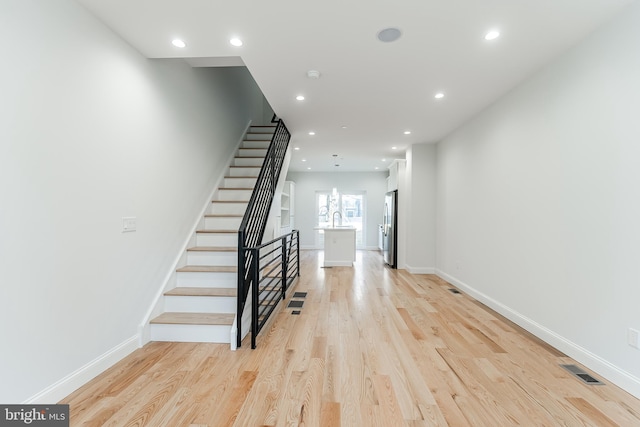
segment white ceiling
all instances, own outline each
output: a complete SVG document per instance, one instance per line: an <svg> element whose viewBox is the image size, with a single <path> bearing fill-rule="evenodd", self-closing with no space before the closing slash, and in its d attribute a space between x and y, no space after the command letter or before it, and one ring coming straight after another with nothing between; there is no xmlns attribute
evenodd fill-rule
<svg viewBox="0 0 640 427"><path fill-rule="evenodd" d="M411 144L437 142L596 28L633 0L328 0L314 2L302 0L77 0L148 58L194 58L189 61L193 66L224 66L245 64L278 115L283 118L292 134L292 144L300 149L294 152L290 170L333 171L362 171L385 170L390 158L404 157L404 150ZM402 32L402 38L392 43L381 43L376 36L380 29L397 26ZM494 41L484 41L484 34L491 29L498 29L502 35ZM178 49L170 43L176 37L188 43L186 48ZM311 68L321 72L320 80L309 79L306 74ZM234 35L245 41L242 47L231 46L229 41ZM440 90L447 95L438 101L433 97ZM307 98L301 102L294 99L299 93Z"/></svg>

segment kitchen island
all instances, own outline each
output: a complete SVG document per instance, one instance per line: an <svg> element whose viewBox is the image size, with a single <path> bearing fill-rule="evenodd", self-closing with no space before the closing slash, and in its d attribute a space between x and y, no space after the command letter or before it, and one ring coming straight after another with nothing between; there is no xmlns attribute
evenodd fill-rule
<svg viewBox="0 0 640 427"><path fill-rule="evenodd" d="M318 227L317 230L323 230L324 234L324 267L343 266L352 266L356 255L356 228L351 226L337 226L335 227Z"/></svg>

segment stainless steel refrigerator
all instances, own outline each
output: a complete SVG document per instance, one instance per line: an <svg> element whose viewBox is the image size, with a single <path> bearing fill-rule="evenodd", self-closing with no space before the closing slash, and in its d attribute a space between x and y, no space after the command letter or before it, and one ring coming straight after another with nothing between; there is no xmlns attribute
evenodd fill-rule
<svg viewBox="0 0 640 427"><path fill-rule="evenodd" d="M386 193L385 198L383 225L383 252L384 262L392 268L397 268L397 216L398 194L397 190Z"/></svg>

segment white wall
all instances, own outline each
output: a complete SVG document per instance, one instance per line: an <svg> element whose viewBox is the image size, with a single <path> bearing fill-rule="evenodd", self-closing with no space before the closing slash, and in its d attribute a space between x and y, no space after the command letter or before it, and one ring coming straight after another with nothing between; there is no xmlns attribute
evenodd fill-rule
<svg viewBox="0 0 640 427"><path fill-rule="evenodd" d="M386 179L388 172L341 172L337 173L321 172L288 172L287 180L296 182L295 199L295 228L300 230L300 242L302 247L310 248L315 246L314 238L316 231L314 230L316 217L315 204L316 191L330 191L335 187L342 193L353 191L365 191L367 196L366 207L366 222L365 247L376 248L378 243L378 226L382 221L385 195L387 186Z"/></svg>
<svg viewBox="0 0 640 427"><path fill-rule="evenodd" d="M406 174L405 181L406 193L399 192L400 205L407 210L403 236L405 241L402 250L404 254L404 265L399 265L412 273L418 273L431 274L435 273L436 255L436 144L414 144L406 152Z"/></svg>
<svg viewBox="0 0 640 427"><path fill-rule="evenodd" d="M252 111L258 90L246 69L192 69L181 61L146 60L73 1L4 0L0 4L0 56L0 184L0 326L2 345L0 355L0 402L17 403L30 400L48 387L114 351L127 351L136 345L137 328L219 175L250 119L265 113ZM121 234L122 216L137 216L138 232ZM55 393L42 395L53 400Z"/></svg>
<svg viewBox="0 0 640 427"><path fill-rule="evenodd" d="M640 175L640 49L640 4L636 4L621 15L440 143L438 147L437 246L437 265L443 275L466 287L473 294L640 398L640 351L627 345L627 328L640 329Z"/></svg>

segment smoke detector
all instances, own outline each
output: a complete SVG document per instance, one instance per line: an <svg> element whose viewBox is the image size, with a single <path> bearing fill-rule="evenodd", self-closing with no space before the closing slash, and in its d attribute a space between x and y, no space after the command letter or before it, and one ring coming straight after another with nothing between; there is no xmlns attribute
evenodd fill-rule
<svg viewBox="0 0 640 427"><path fill-rule="evenodd" d="M320 72L316 70L309 70L307 73L307 77L313 79L319 79L320 77Z"/></svg>

